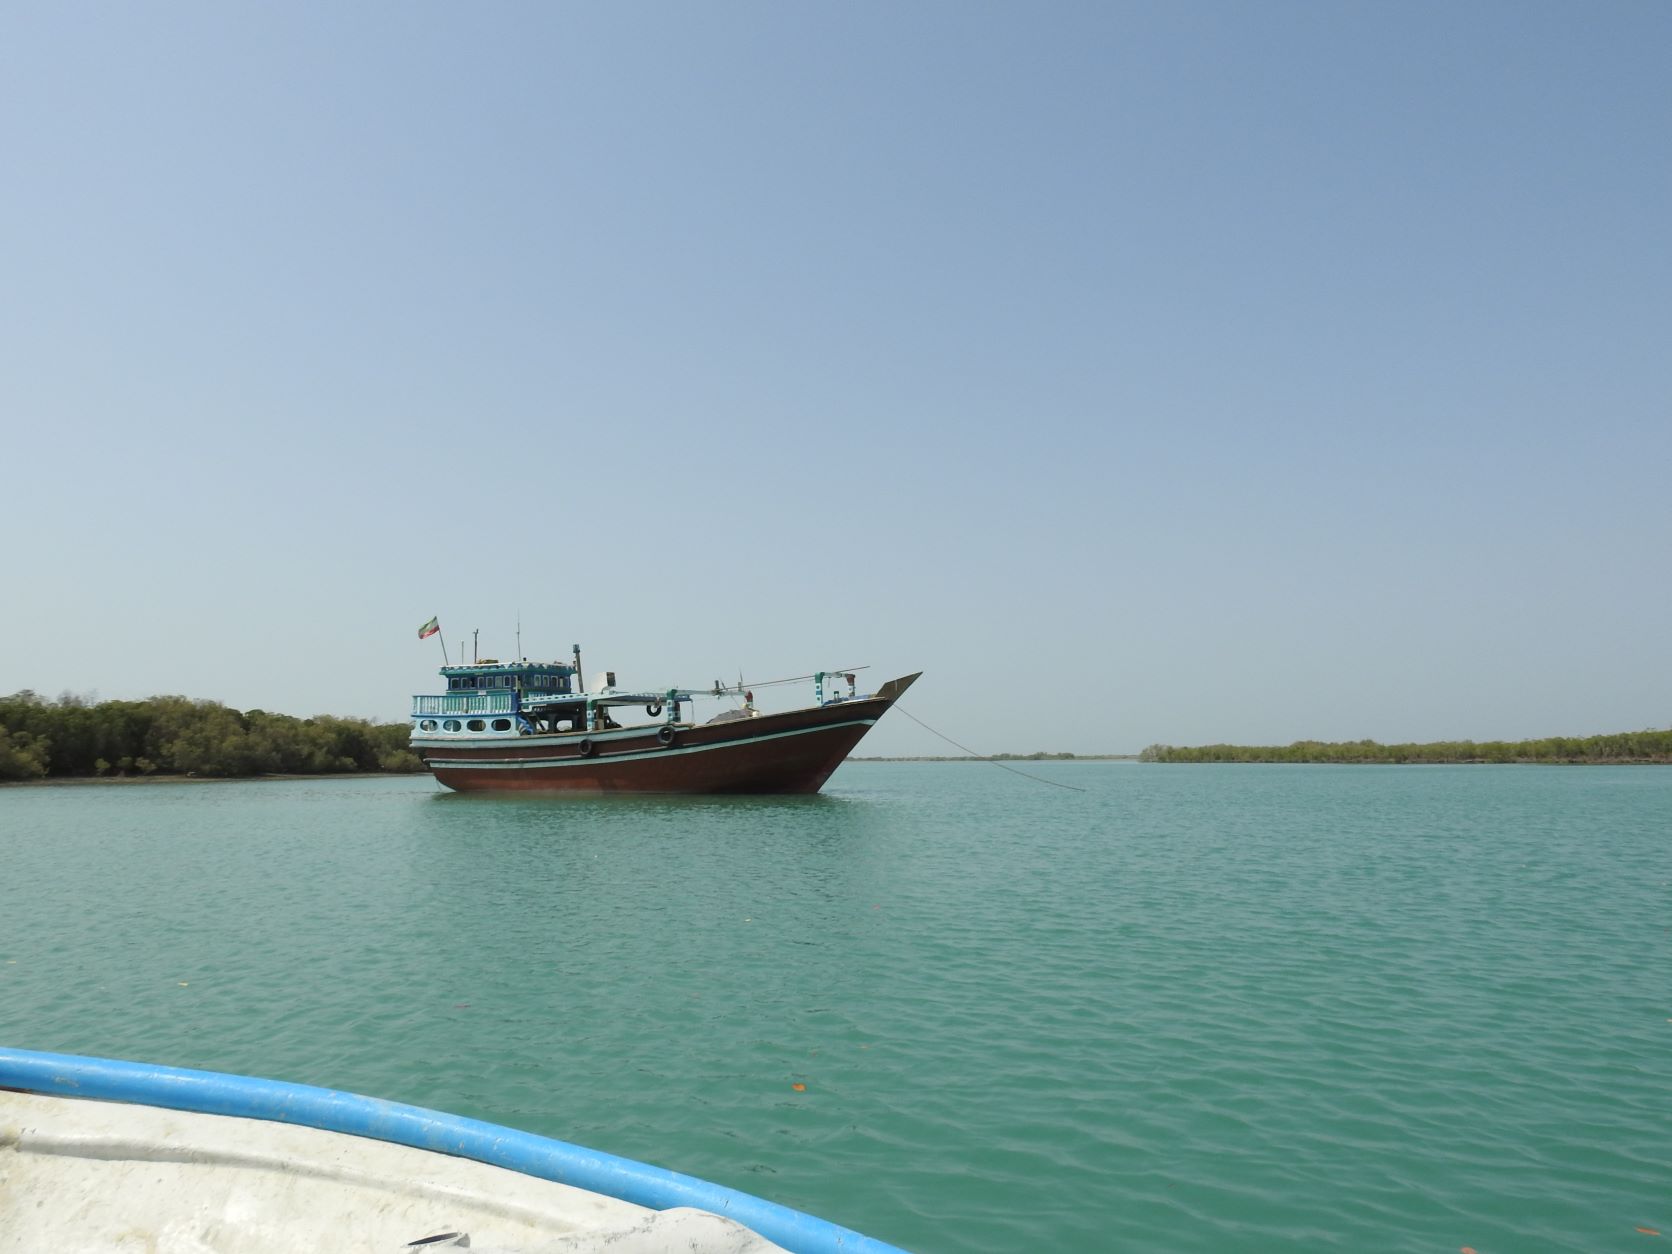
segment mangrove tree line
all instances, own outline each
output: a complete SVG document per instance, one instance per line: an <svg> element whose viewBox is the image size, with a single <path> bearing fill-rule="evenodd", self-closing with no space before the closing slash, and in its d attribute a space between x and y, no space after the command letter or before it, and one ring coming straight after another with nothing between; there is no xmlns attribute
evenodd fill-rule
<svg viewBox="0 0 1672 1254"><path fill-rule="evenodd" d="M1141 752L1141 762L1375 763L1523 763L1581 764L1586 763L1672 763L1672 730L1647 730L1585 737L1553 737L1535 740L1474 742L1466 741L1384 745L1370 740L1343 742L1300 741L1285 747L1222 745L1192 747L1152 745Z"/></svg>
<svg viewBox="0 0 1672 1254"><path fill-rule="evenodd" d="M409 746L410 726L328 716L303 719L256 709L241 712L216 702L160 695L143 700L93 702L68 694L51 701L27 690L0 699L0 781L50 777L180 775L203 777L247 777L271 774L324 774L373 771L415 772L422 766Z"/></svg>

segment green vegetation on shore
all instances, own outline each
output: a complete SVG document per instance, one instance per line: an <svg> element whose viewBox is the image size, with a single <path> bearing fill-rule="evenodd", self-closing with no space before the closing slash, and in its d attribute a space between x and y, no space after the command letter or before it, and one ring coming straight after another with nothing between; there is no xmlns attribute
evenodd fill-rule
<svg viewBox="0 0 1672 1254"><path fill-rule="evenodd" d="M1189 748L1153 744L1140 754L1140 761L1171 763L1224 763L1228 762L1378 764L1423 763L1672 764L1672 730L1647 730L1587 737L1553 737L1536 740L1476 742L1465 741L1385 745L1369 740L1332 743L1302 740L1286 747L1226 745L1220 744Z"/></svg>
<svg viewBox="0 0 1672 1254"><path fill-rule="evenodd" d="M211 701L172 696L94 704L67 694L51 702L27 690L0 699L0 780L171 775L232 778L279 774L322 774L419 771L422 765L409 747L410 725L325 716L306 719L254 709L242 712Z"/></svg>

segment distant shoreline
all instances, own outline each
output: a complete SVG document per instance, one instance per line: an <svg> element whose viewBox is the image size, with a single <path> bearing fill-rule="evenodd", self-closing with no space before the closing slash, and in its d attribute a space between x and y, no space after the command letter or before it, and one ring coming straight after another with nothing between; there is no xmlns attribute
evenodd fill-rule
<svg viewBox="0 0 1672 1254"><path fill-rule="evenodd" d="M850 756L846 761L857 762L1033 762L1084 762L1139 761L1140 754L1074 754L1070 753L1052 754L1005 754L986 756Z"/></svg>
<svg viewBox="0 0 1672 1254"><path fill-rule="evenodd" d="M67 693L53 702L28 689L0 698L0 781L161 778L179 780L218 778L307 777L372 773L405 774L421 771L422 763L410 747L411 723L383 723L326 715L303 719L258 709L240 711L213 701L170 695L93 703Z"/></svg>
<svg viewBox="0 0 1672 1254"><path fill-rule="evenodd" d="M45 788L63 786L113 786L171 784L210 784L315 780L356 779L427 776L427 770L402 772L378 771L329 772L307 774L293 773L241 776L208 776L167 774L92 776L56 776L19 780L0 780L0 788L15 787Z"/></svg>
<svg viewBox="0 0 1672 1254"><path fill-rule="evenodd" d="M1662 757L1634 758L1489 758L1480 757L1434 760L1389 757L1344 759L1324 758L1248 758L1155 759L1135 759L1149 765L1216 765L1239 764L1259 765L1400 766L1445 766L1530 765L1583 767L1588 766L1672 766L1672 758Z"/></svg>
<svg viewBox="0 0 1672 1254"><path fill-rule="evenodd" d="M1287 746L1248 746L1221 744L1193 747L1151 745L1138 757L1142 762L1172 764L1267 763L1359 765L1672 765L1672 730L1649 730L1582 737L1555 737L1518 741L1455 741L1385 745L1371 740L1344 742L1299 741Z"/></svg>

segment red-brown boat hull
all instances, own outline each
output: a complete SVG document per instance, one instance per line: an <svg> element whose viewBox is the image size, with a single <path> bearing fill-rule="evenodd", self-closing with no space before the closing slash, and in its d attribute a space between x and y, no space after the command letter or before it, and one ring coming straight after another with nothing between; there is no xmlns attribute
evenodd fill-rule
<svg viewBox="0 0 1672 1254"><path fill-rule="evenodd" d="M414 747L439 782L459 792L750 794L815 794L865 734L917 676L886 683L875 697L719 723L677 727L671 743L660 742L657 724L589 734L566 733L464 741L414 737Z"/></svg>

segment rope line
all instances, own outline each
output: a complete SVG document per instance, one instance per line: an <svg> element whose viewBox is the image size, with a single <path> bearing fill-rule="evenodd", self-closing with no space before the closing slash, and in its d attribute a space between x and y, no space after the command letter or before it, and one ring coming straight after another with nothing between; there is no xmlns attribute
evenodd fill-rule
<svg viewBox="0 0 1672 1254"><path fill-rule="evenodd" d="M699 696L708 696L740 694L746 689L761 688L805 681L816 678L813 672L805 675L764 681L740 681L736 684L717 684L708 688L689 687L685 689ZM869 666L850 667L829 669L823 672L827 678L870 669Z"/></svg>
<svg viewBox="0 0 1672 1254"><path fill-rule="evenodd" d="M928 731L974 758L1034 781L1069 790L1083 792L1088 790L1083 788L1031 774L977 753L926 724L906 710L896 701L892 708L898 711Z"/></svg>

